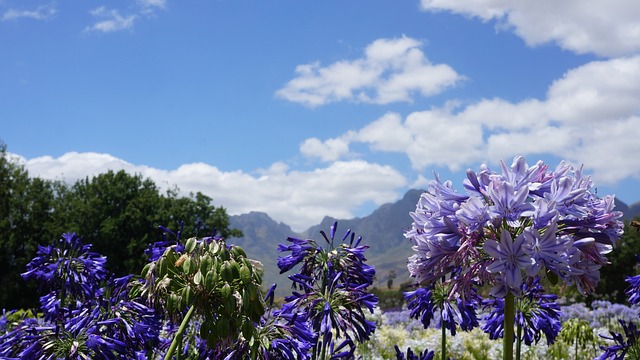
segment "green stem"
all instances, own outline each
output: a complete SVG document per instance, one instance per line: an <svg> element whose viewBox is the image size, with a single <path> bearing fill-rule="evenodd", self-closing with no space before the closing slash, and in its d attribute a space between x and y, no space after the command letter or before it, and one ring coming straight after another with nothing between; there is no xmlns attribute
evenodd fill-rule
<svg viewBox="0 0 640 360"><path fill-rule="evenodd" d="M515 307L513 294L509 292L504 299L504 319L503 326L504 324L503 347L503 360L513 360L514 327Z"/></svg>
<svg viewBox="0 0 640 360"><path fill-rule="evenodd" d="M446 354L446 328L443 321L441 323L441 351L442 355L441 359L444 360L446 360L447 359Z"/></svg>
<svg viewBox="0 0 640 360"><path fill-rule="evenodd" d="M181 340L184 332L194 312L195 306L191 306L180 325L180 326L174 337L174 338L163 360L170 360L177 348L178 344Z"/></svg>

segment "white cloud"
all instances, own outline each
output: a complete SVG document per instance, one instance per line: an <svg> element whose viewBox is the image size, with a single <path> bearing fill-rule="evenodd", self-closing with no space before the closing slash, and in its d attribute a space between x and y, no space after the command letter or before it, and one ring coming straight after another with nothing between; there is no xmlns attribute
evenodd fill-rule
<svg viewBox="0 0 640 360"><path fill-rule="evenodd" d="M461 76L448 66L443 64L432 65L420 49L421 43L417 40L405 36L397 39L378 39L366 47L364 57L350 61L338 61L323 68L318 62L297 66L295 71L297 76L288 82L286 86L276 92L276 96L294 102L298 102L310 107L314 107L337 101L346 101L385 104L396 102L411 102L416 94L423 96L430 96L438 93L462 80Z"/></svg>
<svg viewBox="0 0 640 360"><path fill-rule="evenodd" d="M33 10L24 10L10 9L4 12L1 18L2 21L16 20L24 18L39 20L47 20L53 18L57 13L57 9L54 2L49 4L42 5Z"/></svg>
<svg viewBox="0 0 640 360"><path fill-rule="evenodd" d="M174 170L163 170L133 164L107 154L70 152L57 158L47 156L21 160L31 175L49 179L61 180L72 183L79 179L105 172L110 169L121 170L151 178L159 187L168 188L177 185L182 194L199 191L213 198L216 206L224 206L230 214L240 214L252 211L264 211L274 219L291 225L294 230L302 231L318 223L327 215L339 218L351 218L355 216L353 212L361 205L373 202L378 205L396 200L407 181L400 173L391 167L360 161L339 161L311 171L291 171L284 163L276 163L256 176L240 171L225 172L205 163L195 163L183 165Z"/></svg>
<svg viewBox="0 0 640 360"><path fill-rule="evenodd" d="M603 56L618 56L638 53L640 49L640 2L624 0L565 0L561 1L551 0L523 1L509 0L421 0L422 9L428 11L448 11L479 18L485 21L496 20L499 28L511 27L516 34L525 40L528 45L533 46L550 42L554 42L564 49L579 53L592 53Z"/></svg>
<svg viewBox="0 0 640 360"><path fill-rule="evenodd" d="M317 158L323 161L334 161L343 157L349 153L349 141L347 140L348 136L344 136L341 138L337 138L325 140L324 142L316 138L310 138L305 140L300 146L300 152L305 156L313 158Z"/></svg>
<svg viewBox="0 0 640 360"><path fill-rule="evenodd" d="M640 56L593 62L571 70L550 85L545 100L529 99L515 103L500 99L486 99L462 108L455 104L409 114L403 121L399 114L389 113L356 131L352 131L337 138L347 142L345 148L356 142L368 144L372 150L405 153L415 170L421 171L430 166L448 167L453 172L480 162L509 159L516 155L553 155L577 164L585 164L604 184L611 184L629 177L640 179L640 109ZM324 144L318 138L315 143Z"/></svg>
<svg viewBox="0 0 640 360"><path fill-rule="evenodd" d="M415 139L410 130L401 125L402 119L400 115L396 113L388 113L361 129L354 138L361 142L367 143L371 144L372 149L380 151L400 152L405 150L406 146Z"/></svg>
<svg viewBox="0 0 640 360"><path fill-rule="evenodd" d="M552 84L548 92L548 109L552 118L569 123L583 123L598 122L604 119L625 117L640 111L640 62L640 54L639 56L592 62L572 70L565 74L563 78L556 81Z"/></svg>
<svg viewBox="0 0 640 360"><path fill-rule="evenodd" d="M147 8L157 8L164 9L166 6L166 0L138 0L139 3L142 7Z"/></svg>
<svg viewBox="0 0 640 360"><path fill-rule="evenodd" d="M166 0L138 0L137 2L140 8L140 12L143 14L148 15L153 15L157 9L165 9L166 7Z"/></svg>
<svg viewBox="0 0 640 360"><path fill-rule="evenodd" d="M129 15L125 16L121 15L119 11L114 9L108 9L102 6L95 9L90 12L93 16L104 20L98 21L89 27L85 28L85 32L95 31L107 33L125 30L132 28L137 17L137 15Z"/></svg>

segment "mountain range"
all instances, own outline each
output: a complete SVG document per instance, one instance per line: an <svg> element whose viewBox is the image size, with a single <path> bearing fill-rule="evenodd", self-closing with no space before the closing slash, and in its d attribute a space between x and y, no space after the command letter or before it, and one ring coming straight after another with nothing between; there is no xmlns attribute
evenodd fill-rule
<svg viewBox="0 0 640 360"><path fill-rule="evenodd" d="M279 244L287 244L286 238L290 237L315 239L319 244L324 241L319 231L323 230L328 233L332 224L337 221L336 237L341 237L349 229L363 238L362 243L370 246L365 253L368 264L375 266L376 272L376 286L385 286L392 271L398 276L393 280L396 285L410 279L406 266L408 257L413 254L410 241L404 237L404 232L411 227L412 219L408 213L415 211L417 202L423 190L411 189L401 199L394 203L383 204L369 215L361 218L345 219L336 219L327 216L318 224L301 233L294 232L289 225L276 222L265 213L259 212L229 216L230 227L240 229L243 233L244 237L228 239L228 243L242 246L250 258L260 261L264 268L263 284L267 287L274 283L278 283L278 295L287 293L291 282L286 278L293 273L278 274L277 257L284 255L277 250ZM640 216L640 201L630 206L616 199L616 210L623 211L625 221Z"/></svg>

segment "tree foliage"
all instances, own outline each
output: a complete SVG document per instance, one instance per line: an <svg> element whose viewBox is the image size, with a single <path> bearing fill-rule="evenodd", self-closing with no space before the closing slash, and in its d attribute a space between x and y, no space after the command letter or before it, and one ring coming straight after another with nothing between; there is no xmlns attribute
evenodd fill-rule
<svg viewBox="0 0 640 360"><path fill-rule="evenodd" d="M72 184L30 177L26 169L10 156L4 143L0 144L0 248L0 308L27 308L37 305L37 296L33 285L26 287L19 274L26 270L26 265L35 255L38 244L52 244L62 233L74 232L80 235L85 243L93 244L93 249L109 258L109 270L118 276L136 273L149 261L143 252L151 244L161 239L162 231L158 229L161 225L177 231L182 221L186 224L183 231L188 234L210 235L215 228L222 237L239 237L243 235L238 229L229 229L229 220L225 208L212 205L213 199L199 192L188 197L179 196L178 188L163 193L151 179L129 174L124 171L112 171L79 180Z"/></svg>
<svg viewBox="0 0 640 360"><path fill-rule="evenodd" d="M25 287L20 275L26 269L26 265L35 255L38 242L47 241L53 237L51 211L54 199L51 183L40 179L30 179L26 170L6 153L6 144L0 143L0 235L0 290L0 307L7 307L10 303L14 307L23 307L30 303L25 298L36 299L35 286Z"/></svg>
<svg viewBox="0 0 640 360"><path fill-rule="evenodd" d="M637 260L636 255L640 255L640 230L630 225L632 221L625 221L624 234L620 240L619 244L612 252L609 256L610 264L601 268L601 279L597 291L597 295L610 301L618 303L622 303L626 302L626 295L624 291L629 286L625 280L627 276L632 276L638 274Z"/></svg>

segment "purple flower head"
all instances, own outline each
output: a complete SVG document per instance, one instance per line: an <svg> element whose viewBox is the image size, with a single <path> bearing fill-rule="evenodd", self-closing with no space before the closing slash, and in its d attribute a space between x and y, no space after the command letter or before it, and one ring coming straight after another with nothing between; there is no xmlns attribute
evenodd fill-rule
<svg viewBox="0 0 640 360"><path fill-rule="evenodd" d="M426 350L417 354L413 352L411 348L407 348L406 353L402 352L396 344L394 346L396 353L396 360L433 360L435 355L434 350L428 351Z"/></svg>
<svg viewBox="0 0 640 360"><path fill-rule="evenodd" d="M355 348L354 341L362 342L368 339L375 329L375 324L366 318L365 311L373 312L378 302L377 297L367 292L367 288L373 283L376 269L366 264L364 253L368 246L360 245L361 238L357 238L349 229L342 238L335 238L337 223L334 223L329 233L320 232L327 244L322 247L313 240L286 239L293 245L280 245L278 250L291 254L279 258L278 265L283 273L299 265L299 272L288 277L293 281L294 289L301 290L285 297L285 303L277 314L282 317L303 314L311 329L317 336L313 338L312 351L316 356L328 350L332 358L349 358ZM334 345L337 340L344 341L339 346Z"/></svg>
<svg viewBox="0 0 640 360"><path fill-rule="evenodd" d="M459 210L456 211L456 216L460 223L464 225L469 233L482 229L489 220L488 206L481 197L471 196L468 200L461 204Z"/></svg>
<svg viewBox="0 0 640 360"><path fill-rule="evenodd" d="M458 326L464 331L469 331L478 326L478 323L475 308L477 295L473 294L473 299L467 299L466 302L459 298L449 299L449 289L440 284L436 284L427 288L419 288L414 291L405 292L404 295L407 302L407 306L410 311L410 317L420 320L424 328L428 328L436 312L440 315L439 327L443 326L449 330L452 335L456 335L456 330Z"/></svg>
<svg viewBox="0 0 640 360"><path fill-rule="evenodd" d="M279 244L278 251L283 252L292 252L288 255L283 257L279 257L277 263L281 274L290 270L302 262L306 258L314 252L317 246L312 245L313 240L305 239L306 240L290 237L286 239L293 244L287 245Z"/></svg>
<svg viewBox="0 0 640 360"><path fill-rule="evenodd" d="M614 360L623 360L628 353L633 355L632 358L636 358L640 353L640 344L638 341L640 338L640 331L637 327L636 323L632 322L627 322L623 320L618 320L623 329L624 334L610 331L611 336L599 335L603 338L614 341L614 344L608 347L602 346L599 347L605 352L595 359L593 360L605 360L609 359Z"/></svg>
<svg viewBox="0 0 640 360"><path fill-rule="evenodd" d="M106 279L107 272L105 268L106 257L90 251L91 244L83 245L79 236L74 233L65 233L54 246L39 246L36 256L27 266L27 271L21 275L25 280L34 279L40 283L40 289L44 291L56 290L61 295L84 298L92 298L99 287L99 283Z"/></svg>
<svg viewBox="0 0 640 360"><path fill-rule="evenodd" d="M431 288L418 288L416 290L404 293L404 296L407 301L407 306L410 311L410 317L420 320L424 327L425 328L429 327L434 315L434 306Z"/></svg>

